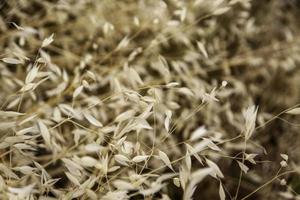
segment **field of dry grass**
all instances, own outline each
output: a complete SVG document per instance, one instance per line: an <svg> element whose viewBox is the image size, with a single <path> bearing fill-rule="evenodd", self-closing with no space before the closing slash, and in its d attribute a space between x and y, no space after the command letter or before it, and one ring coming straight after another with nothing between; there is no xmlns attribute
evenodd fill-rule
<svg viewBox="0 0 300 200"><path fill-rule="evenodd" d="M108 200L143 199L196 199L212 200L279 199L300 199L300 137L299 133L300 107L300 2L295 0L120 0L4 0L0 2L0 199L6 200L99 199Z"/></svg>

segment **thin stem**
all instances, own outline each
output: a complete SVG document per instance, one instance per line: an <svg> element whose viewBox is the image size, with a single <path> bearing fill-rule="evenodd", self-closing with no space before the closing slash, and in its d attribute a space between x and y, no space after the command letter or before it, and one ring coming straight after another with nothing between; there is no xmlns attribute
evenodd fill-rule
<svg viewBox="0 0 300 200"><path fill-rule="evenodd" d="M256 189L247 195L242 198L241 200L244 200L248 198L263 188L270 184L275 180L278 178L287 174L293 173L297 172L295 170L291 170L291 171L284 172L280 174L278 174L268 181L267 182L260 186Z"/></svg>
<svg viewBox="0 0 300 200"><path fill-rule="evenodd" d="M240 187L243 174L243 172L241 168L240 172L238 184L236 192L234 199L236 200L238 197L238 195ZM245 157L245 153L247 146L247 141L245 138L244 142L244 146L242 154L242 162L244 165Z"/></svg>

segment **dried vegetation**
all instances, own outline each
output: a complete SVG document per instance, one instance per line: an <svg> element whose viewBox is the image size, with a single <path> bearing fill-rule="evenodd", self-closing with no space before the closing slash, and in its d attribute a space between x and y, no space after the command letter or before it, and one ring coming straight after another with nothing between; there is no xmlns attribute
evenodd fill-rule
<svg viewBox="0 0 300 200"><path fill-rule="evenodd" d="M138 199L233 199L299 199L300 185L300 150L299 121L300 109L299 30L300 6L297 0L196 0L192 1L174 0L124 0L120 1L104 0L5 0L0 2L0 147L0 199L101 199L105 200Z"/></svg>

